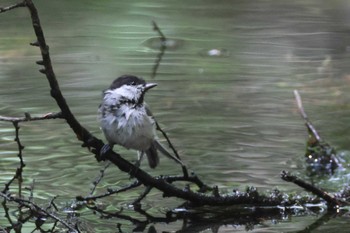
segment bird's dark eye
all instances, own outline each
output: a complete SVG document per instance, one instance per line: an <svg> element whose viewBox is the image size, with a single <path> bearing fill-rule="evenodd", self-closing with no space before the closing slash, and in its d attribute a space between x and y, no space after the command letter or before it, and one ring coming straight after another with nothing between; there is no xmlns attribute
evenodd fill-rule
<svg viewBox="0 0 350 233"><path fill-rule="evenodd" d="M133 86L137 84L135 83L137 82L133 81L129 84L132 85L133 85Z"/></svg>

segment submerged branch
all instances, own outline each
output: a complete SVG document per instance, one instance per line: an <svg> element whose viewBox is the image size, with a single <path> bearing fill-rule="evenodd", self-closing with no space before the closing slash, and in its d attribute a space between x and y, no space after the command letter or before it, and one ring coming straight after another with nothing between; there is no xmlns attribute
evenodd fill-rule
<svg viewBox="0 0 350 233"><path fill-rule="evenodd" d="M297 177L289 174L288 172L282 170L281 177L284 181L291 182L295 184L309 192L310 192L326 201L329 207L333 208L337 208L342 205L347 204L349 204L335 198L330 195L326 192L309 183L308 183Z"/></svg>

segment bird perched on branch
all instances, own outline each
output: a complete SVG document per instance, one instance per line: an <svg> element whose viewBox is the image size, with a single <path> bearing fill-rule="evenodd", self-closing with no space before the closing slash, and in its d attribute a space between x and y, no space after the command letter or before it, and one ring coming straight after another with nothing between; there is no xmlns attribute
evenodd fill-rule
<svg viewBox="0 0 350 233"><path fill-rule="evenodd" d="M141 78L130 75L123 75L113 81L109 88L103 92L103 99L98 111L101 127L108 142L101 150L102 154L113 148L115 144L120 145L128 149L134 149L138 151L138 160L136 164L139 167L142 157L146 154L150 168L154 168L159 164L158 150L165 155L180 164L183 165L181 161L169 153L160 143L157 138L155 130L156 129L155 120L144 100L146 92L157 85L156 83L147 83Z"/></svg>

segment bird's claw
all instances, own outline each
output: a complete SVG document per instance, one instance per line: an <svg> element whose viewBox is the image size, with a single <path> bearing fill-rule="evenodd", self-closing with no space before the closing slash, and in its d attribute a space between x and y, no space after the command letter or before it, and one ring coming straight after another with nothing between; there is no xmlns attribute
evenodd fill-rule
<svg viewBox="0 0 350 233"><path fill-rule="evenodd" d="M105 160L105 158L107 154L111 149L112 151L112 147L108 144L106 144L100 149L99 158L100 162L101 160Z"/></svg>
<svg viewBox="0 0 350 233"><path fill-rule="evenodd" d="M128 178L132 179L135 178L135 175L138 171L141 164L141 160L139 158L134 164L134 165L136 168L133 172L131 169L129 172L130 177Z"/></svg>

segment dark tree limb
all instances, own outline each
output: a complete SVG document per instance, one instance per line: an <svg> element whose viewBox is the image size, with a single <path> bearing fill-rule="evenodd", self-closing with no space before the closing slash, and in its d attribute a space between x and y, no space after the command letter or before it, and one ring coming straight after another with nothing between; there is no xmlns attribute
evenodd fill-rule
<svg viewBox="0 0 350 233"><path fill-rule="evenodd" d="M289 174L288 172L282 170L281 177L284 181L291 182L306 190L306 191L310 192L326 201L328 206L332 208L338 208L338 207L350 203L343 202L343 201L331 196L326 192L309 183L308 183L297 177Z"/></svg>
<svg viewBox="0 0 350 233"><path fill-rule="evenodd" d="M49 52L49 47L46 43L43 31L40 22L37 10L32 1L33 0L25 0L26 5L29 10L31 16L33 29L38 40L30 44L39 47L41 52L42 57L42 61L37 61L37 64L44 66L44 69L38 70L45 75L50 85L51 91L50 89L51 96L55 99L57 104L61 110L62 116L75 133L77 135L78 139L95 148L99 151L103 145L103 141L99 140L92 136L90 132L83 127L80 124L72 113L63 96L58 83L53 69Z"/></svg>

